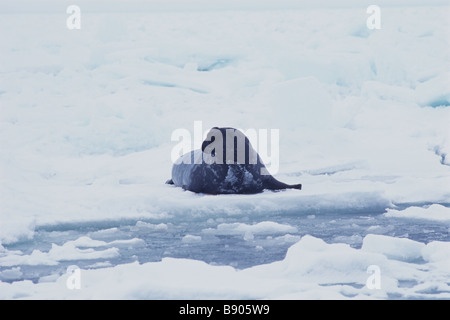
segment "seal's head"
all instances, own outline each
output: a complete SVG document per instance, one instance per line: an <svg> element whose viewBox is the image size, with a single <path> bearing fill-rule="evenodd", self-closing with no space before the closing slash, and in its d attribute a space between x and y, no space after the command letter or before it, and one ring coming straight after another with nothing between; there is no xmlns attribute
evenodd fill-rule
<svg viewBox="0 0 450 320"><path fill-rule="evenodd" d="M247 137L239 130L234 128L226 127L221 128L217 127L213 127L208 133L201 147L202 152L215 158L215 163L220 164L258 164L258 156Z"/></svg>

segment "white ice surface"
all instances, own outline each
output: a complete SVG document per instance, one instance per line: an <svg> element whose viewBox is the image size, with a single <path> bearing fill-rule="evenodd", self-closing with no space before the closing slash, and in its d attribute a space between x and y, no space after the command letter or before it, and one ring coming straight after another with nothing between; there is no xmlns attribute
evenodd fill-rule
<svg viewBox="0 0 450 320"><path fill-rule="evenodd" d="M384 215L388 217L406 218L413 219L426 220L430 220L448 222L450 221L450 208L442 206L443 205L434 204L427 207L410 207L404 210L387 209L387 211Z"/></svg>
<svg viewBox="0 0 450 320"><path fill-rule="evenodd" d="M276 223L271 221L266 221L251 225L240 223L225 223L219 224L216 228L212 228L204 229L202 232L209 234L224 235L233 235L237 234L247 236L247 237L255 235L255 234L262 235L285 234L291 232L296 232L297 228L289 225Z"/></svg>
<svg viewBox="0 0 450 320"><path fill-rule="evenodd" d="M125 2L104 10L106 4L80 4L82 11L82 30L67 30L65 6L48 0L41 7L28 1L9 3L0 9L0 150L0 266L9 268L0 272L0 282L20 278L26 266L56 266L62 262L94 259L91 267L82 270L83 290L71 291L64 286L67 275L52 274L36 285L29 281L0 283L0 298L313 298L449 298L450 271L448 242L422 242L377 235L334 236L344 242L363 241L361 250L342 244L327 244L316 238L289 234L297 228L275 220L282 214L318 217L324 212L387 210L384 217L417 224L419 220L448 224L448 205L450 198L449 6L443 1L428 3L399 1L382 7L382 29L367 30L365 7L345 0L339 10L325 2L292 8L293 1L280 1L279 10L255 10L256 2L248 1L225 10L208 2L211 10L181 7L173 12L167 8L119 13ZM280 169L276 177L288 183L303 183L303 191L267 192L249 197L234 195L214 197L193 194L164 184L171 172L172 131L181 127L193 131L194 120L203 120L203 132L214 126L249 128L280 129ZM134 228L165 234L172 224L182 221L216 221L201 234L185 234L183 243L195 245L209 235L242 236L249 243L259 236L293 244L284 260L241 270L228 266L212 266L198 260L165 258L160 262L111 265L108 261L129 247L145 245L141 239L101 241L83 237L43 248L30 248L30 252L6 249L7 245L35 239L38 228L68 224L75 226L124 220L138 220ZM380 291L365 288L368 265L380 265L382 280ZM247 218L246 222L220 222L220 218ZM105 236L119 231L113 228L100 231ZM267 0L259 8L277 6ZM414 204L401 210L393 204ZM153 1L153 9L163 2ZM131 7L140 8L137 0Z"/></svg>
<svg viewBox="0 0 450 320"><path fill-rule="evenodd" d="M19 298L24 299L210 299L352 299L423 298L450 298L448 278L449 274L449 267L448 243L432 242L427 245L411 241L410 245L420 247L423 253L416 256L426 261L417 264L389 258L392 249L401 239L384 239L385 248L374 251L363 249L354 249L345 244L327 244L321 240L310 236L305 236L288 250L285 258L281 261L242 270L237 270L228 266L212 266L200 261L182 259L164 258L161 262L140 264L136 263L119 265L109 268L81 270L80 276L81 288L70 290L66 285L69 274L64 275L52 281L34 284L29 281L15 282L11 284L0 282L0 298L5 299ZM379 266L379 288L371 288L366 285L368 279L371 275L367 268L374 265Z"/></svg>
<svg viewBox="0 0 450 320"><path fill-rule="evenodd" d="M112 247L101 250L95 250L94 248L101 246L108 246L124 244L124 241L114 241L110 243L91 239L87 237L81 237L76 240L66 242L61 247L53 243L51 249L47 252L42 252L39 250L34 250L30 255L26 255L21 252L9 252L9 254L4 256L0 256L0 266L29 265L56 265L59 261L104 259L115 257L119 255L119 249ZM129 241L126 242L135 244L136 240Z"/></svg>

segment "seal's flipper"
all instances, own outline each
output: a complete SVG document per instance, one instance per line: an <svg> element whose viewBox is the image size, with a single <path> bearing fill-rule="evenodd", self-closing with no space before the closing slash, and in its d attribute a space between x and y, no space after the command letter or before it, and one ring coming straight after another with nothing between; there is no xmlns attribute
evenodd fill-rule
<svg viewBox="0 0 450 320"><path fill-rule="evenodd" d="M275 190L295 189L300 190L302 189L302 184L296 184L292 185L281 182L272 176L267 174L264 178L264 183L265 181L264 187L265 189L277 191Z"/></svg>
<svg viewBox="0 0 450 320"><path fill-rule="evenodd" d="M167 180L165 183L171 185L175 184L174 183L172 179Z"/></svg>

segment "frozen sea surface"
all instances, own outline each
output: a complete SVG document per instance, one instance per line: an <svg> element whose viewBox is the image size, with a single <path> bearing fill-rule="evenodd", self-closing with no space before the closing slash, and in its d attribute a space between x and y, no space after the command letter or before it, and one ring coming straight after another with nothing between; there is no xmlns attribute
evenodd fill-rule
<svg viewBox="0 0 450 320"><path fill-rule="evenodd" d="M376 234L410 239L423 243L435 241L450 241L448 209L447 210L447 224L440 221L423 221L419 224L411 219L386 217L382 212L351 212L339 211L334 213L278 214L267 216L262 219L246 215L228 218L208 219L185 219L169 222L134 220L105 221L77 223L68 223L36 227L32 239L12 243L4 246L10 253L19 252L20 260L25 262L21 267L20 277L4 278L4 281L16 281L20 279L27 279L38 282L41 277L57 273L65 273L67 267L75 263L80 267L100 266L107 261L107 265L114 265L136 261L140 263L160 261L164 257L183 258L201 260L213 265L228 265L241 269L284 259L289 247L300 240L302 236L309 235L322 239L328 243L345 243L354 248L361 248L365 235ZM60 257L52 255L56 248L71 248L70 243L81 250L91 249L101 253L106 250L106 255L77 254ZM45 258L41 266L37 266L32 263L33 250L40 250ZM0 273L10 269L9 257L0 258L5 266L0 267ZM118 249L112 256L110 248Z"/></svg>
<svg viewBox="0 0 450 320"><path fill-rule="evenodd" d="M252 3L223 10L223 5L172 9L156 2L136 12L137 3L121 13L124 3L116 0L117 10L103 10L101 2L81 3L82 30L67 30L65 8L28 6L27 14L11 4L0 9L0 58L0 298L200 298L285 299L312 298L450 299L450 95L449 6L444 3L381 5L382 29L368 30L366 9L348 0L339 9L322 2L317 7L283 2L277 10L274 3L264 1L259 11ZM286 183L303 183L303 189L248 195L198 195L164 184L171 172L172 132L181 127L193 132L195 121L202 121L202 132L214 126L280 130L279 169L275 176ZM81 290L69 290L66 284L68 266L81 267ZM372 265L379 266L381 286L372 290L366 284Z"/></svg>

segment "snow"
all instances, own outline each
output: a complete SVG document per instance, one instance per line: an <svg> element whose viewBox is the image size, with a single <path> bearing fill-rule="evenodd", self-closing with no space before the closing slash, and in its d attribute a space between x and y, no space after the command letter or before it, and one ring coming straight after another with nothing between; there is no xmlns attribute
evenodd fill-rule
<svg viewBox="0 0 450 320"><path fill-rule="evenodd" d="M420 207L412 206L407 208L403 210L387 209L387 211L384 215L388 217L407 218L412 219L427 220L447 222L450 222L450 208L438 204L434 204L426 207Z"/></svg>
<svg viewBox="0 0 450 320"><path fill-rule="evenodd" d="M381 1L381 30L368 30L366 7L355 1L328 2L264 1L80 1L82 29L67 30L65 5L48 0L39 4L23 0L0 7L2 39L0 46L0 282L0 298L259 298L449 299L450 122L449 1ZM214 126L230 126L243 129L280 129L278 179L288 184L302 183L303 189L247 195L201 196L164 184L171 174L172 133L180 127L194 133L194 121L201 121L200 136ZM80 266L83 286L79 291L66 289L66 268L71 265ZM370 264L381 267L381 289L368 289L366 284Z"/></svg>
<svg viewBox="0 0 450 320"><path fill-rule="evenodd" d="M281 224L275 222L269 221L265 221L252 225L242 223L221 223L214 229L209 228L202 231L205 233L223 235L232 234L262 234L260 235L269 234L286 233L293 232L297 232L297 228L289 225Z"/></svg>
<svg viewBox="0 0 450 320"><path fill-rule="evenodd" d="M421 251L426 247L423 243L413 241L409 239L388 237L383 235L378 235L370 234L365 237L363 241L362 250L369 252L373 252L382 254L391 259L405 261L414 261L422 257Z"/></svg>
<svg viewBox="0 0 450 320"><path fill-rule="evenodd" d="M65 283L70 274L65 274L53 281L34 284L28 281L9 283L0 283L0 298L5 299L17 298L26 299L96 299L100 298L113 299L236 299L320 299L324 298L339 299L356 299L400 297L421 299L437 297L449 299L448 265L414 263L388 259L383 253L376 253L361 249L354 249L345 244L328 244L321 240L310 236L305 236L289 249L283 260L242 270L237 270L229 266L213 266L201 261L182 259L165 258L160 262L140 264L138 262L119 265L109 268L82 270L80 276L81 286L80 290L68 290ZM366 286L368 266L379 265L380 275L380 289L371 289ZM440 246L448 247L448 243L432 242L427 245L414 243L425 251L424 257L428 257L431 253L442 252ZM399 239L392 238L390 245L395 245ZM433 268L433 272L426 271Z"/></svg>
<svg viewBox="0 0 450 320"><path fill-rule="evenodd" d="M192 235L188 234L189 235L185 235L182 239L182 242L186 243L190 243L197 242L202 240L201 236Z"/></svg>
<svg viewBox="0 0 450 320"><path fill-rule="evenodd" d="M123 241L114 241L109 244L102 241L93 240L87 237L81 237L76 240L67 242L60 246L53 243L49 252L42 252L39 250L35 250L29 255L25 255L21 252L12 252L6 256L0 257L0 266L29 265L57 265L59 261L82 260L106 259L115 257L119 255L118 249L114 247L108 248L104 250L98 250L92 249L101 246L114 245L123 243ZM84 247L89 247L85 249L81 249ZM130 244L130 241L125 242Z"/></svg>

